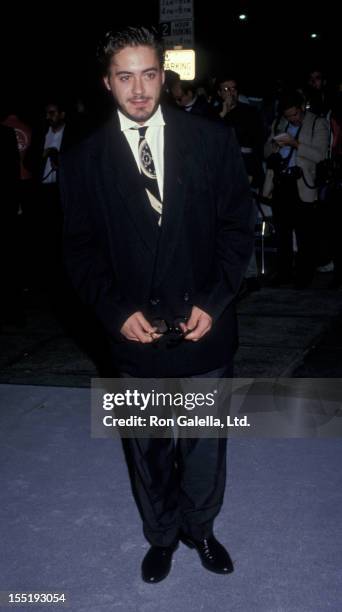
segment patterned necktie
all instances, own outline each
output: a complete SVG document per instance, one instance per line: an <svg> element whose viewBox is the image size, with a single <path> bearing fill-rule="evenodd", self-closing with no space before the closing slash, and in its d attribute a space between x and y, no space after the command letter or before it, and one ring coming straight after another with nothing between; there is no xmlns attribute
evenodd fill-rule
<svg viewBox="0 0 342 612"><path fill-rule="evenodd" d="M156 214L159 227L161 225L162 215L162 203L159 190L156 172L154 163L151 151L145 137L147 126L145 126L138 129L139 133L139 140L138 149L142 183L147 193L151 205Z"/></svg>

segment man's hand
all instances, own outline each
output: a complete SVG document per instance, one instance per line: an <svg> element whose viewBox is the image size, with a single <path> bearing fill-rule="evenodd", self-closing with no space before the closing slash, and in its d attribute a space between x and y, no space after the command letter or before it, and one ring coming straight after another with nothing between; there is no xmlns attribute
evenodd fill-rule
<svg viewBox="0 0 342 612"><path fill-rule="evenodd" d="M43 158L44 160L48 158L50 159L50 163L53 170L57 170L59 166L59 152L57 148L53 147L48 147L50 148L45 149L43 153Z"/></svg>
<svg viewBox="0 0 342 612"><path fill-rule="evenodd" d="M184 333L186 333L185 339L187 340L196 341L203 337L210 330L212 326L212 317L198 307L193 306L190 317L186 324L182 323L181 327Z"/></svg>
<svg viewBox="0 0 342 612"><path fill-rule="evenodd" d="M236 104L235 102L229 94L225 93L225 95L222 106L222 109L220 113L220 117L223 118L225 117L227 113L228 113L235 108Z"/></svg>
<svg viewBox="0 0 342 612"><path fill-rule="evenodd" d="M154 340L160 337L160 334L155 333L156 328L151 326L142 313L143 312L138 311L129 317L121 327L120 332L126 339L137 342L146 343L150 343Z"/></svg>
<svg viewBox="0 0 342 612"><path fill-rule="evenodd" d="M288 134L284 134L282 137L277 139L277 144L281 147L285 146L289 146L293 148L298 148L298 141L290 135Z"/></svg>

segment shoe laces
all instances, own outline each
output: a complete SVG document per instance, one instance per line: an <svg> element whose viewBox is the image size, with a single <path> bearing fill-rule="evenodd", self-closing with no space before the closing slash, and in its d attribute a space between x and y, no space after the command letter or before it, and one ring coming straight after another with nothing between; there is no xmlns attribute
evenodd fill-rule
<svg viewBox="0 0 342 612"><path fill-rule="evenodd" d="M209 541L205 538L203 541L203 551L206 556L209 560L211 560L213 559L213 555L211 554L208 542Z"/></svg>

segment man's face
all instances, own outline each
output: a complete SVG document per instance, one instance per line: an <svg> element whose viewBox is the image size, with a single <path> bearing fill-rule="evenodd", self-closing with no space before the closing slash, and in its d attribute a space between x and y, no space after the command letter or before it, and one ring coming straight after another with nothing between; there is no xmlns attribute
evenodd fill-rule
<svg viewBox="0 0 342 612"><path fill-rule="evenodd" d="M283 114L286 120L293 125L298 127L302 124L304 116L304 112L302 108L300 107L292 107L290 108L285 110Z"/></svg>
<svg viewBox="0 0 342 612"><path fill-rule="evenodd" d="M232 105L236 105L238 101L238 94L237 83L233 80L229 80L221 83L219 87L219 94L223 100L224 101L228 100L231 104Z"/></svg>
<svg viewBox="0 0 342 612"><path fill-rule="evenodd" d="M109 76L104 78L105 85L109 91L111 91L119 109L129 118L142 125L152 116L158 106L164 81L164 72L160 66L156 51L152 47L146 46L139 46L133 47L129 46L124 48L113 56Z"/></svg>
<svg viewBox="0 0 342 612"><path fill-rule="evenodd" d="M56 130L60 127L64 125L65 119L65 112L60 110L57 105L52 104L48 104L46 108L46 119L48 124L51 128Z"/></svg>
<svg viewBox="0 0 342 612"><path fill-rule="evenodd" d="M323 80L322 73L318 71L315 71L310 74L309 79L309 85L314 89L318 90L322 89L323 85Z"/></svg>

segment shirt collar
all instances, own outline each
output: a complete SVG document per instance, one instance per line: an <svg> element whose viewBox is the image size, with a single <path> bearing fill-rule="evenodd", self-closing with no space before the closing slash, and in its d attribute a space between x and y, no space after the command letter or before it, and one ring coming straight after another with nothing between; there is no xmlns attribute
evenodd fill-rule
<svg viewBox="0 0 342 612"><path fill-rule="evenodd" d="M160 105L159 105L155 112L143 125L147 127L151 126L156 127L164 126L165 122L163 116ZM135 121L130 119L123 114L119 109L118 113L120 124L120 129L124 132L132 128L136 129L142 126Z"/></svg>
<svg viewBox="0 0 342 612"><path fill-rule="evenodd" d="M63 134L65 127L65 123L60 129L55 132L53 130L51 126L50 125L47 134L51 135L52 136L57 136Z"/></svg>
<svg viewBox="0 0 342 612"><path fill-rule="evenodd" d="M197 100L198 96L196 95L191 101L189 104L185 105L184 109L190 109L188 110L192 109L193 106Z"/></svg>

